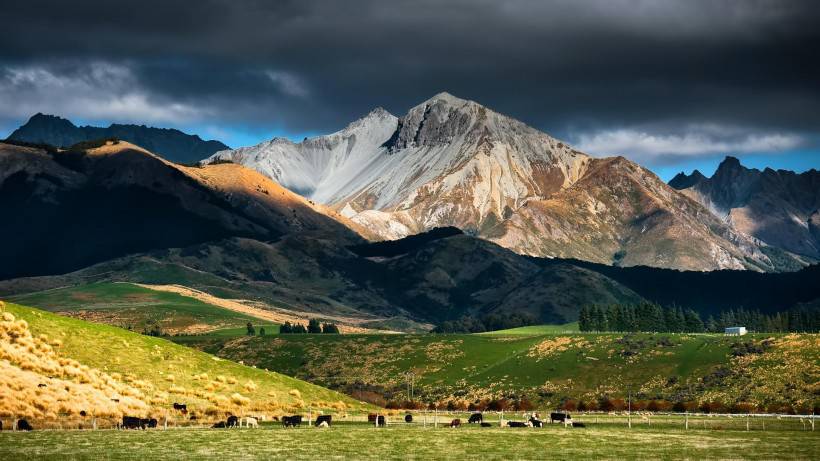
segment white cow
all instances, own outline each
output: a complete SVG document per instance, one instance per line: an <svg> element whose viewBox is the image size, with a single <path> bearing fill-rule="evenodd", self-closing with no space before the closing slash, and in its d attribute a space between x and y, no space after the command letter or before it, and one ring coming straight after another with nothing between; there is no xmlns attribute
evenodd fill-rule
<svg viewBox="0 0 820 461"><path fill-rule="evenodd" d="M258 428L258 422L257 418L251 417L246 417L242 419L244 419L244 423L245 427L249 427ZM240 427L242 426L242 422L240 420Z"/></svg>

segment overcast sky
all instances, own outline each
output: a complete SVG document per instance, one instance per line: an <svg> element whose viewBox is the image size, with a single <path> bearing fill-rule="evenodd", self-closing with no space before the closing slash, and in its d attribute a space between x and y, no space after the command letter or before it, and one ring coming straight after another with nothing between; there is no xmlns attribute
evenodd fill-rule
<svg viewBox="0 0 820 461"><path fill-rule="evenodd" d="M438 92L447 91L512 116L595 155L624 155L650 167L667 180L677 170L699 168L709 175L724 154L737 155L748 165L802 170L820 166L820 7L816 1L650 1L646 0L562 1L256 1L220 0L193 2L164 0L135 2L26 0L0 3L3 30L0 39L0 136L5 136L36 112L56 114L84 124L135 123L178 128L237 147L282 135L296 139L337 130L379 105L398 115Z"/></svg>

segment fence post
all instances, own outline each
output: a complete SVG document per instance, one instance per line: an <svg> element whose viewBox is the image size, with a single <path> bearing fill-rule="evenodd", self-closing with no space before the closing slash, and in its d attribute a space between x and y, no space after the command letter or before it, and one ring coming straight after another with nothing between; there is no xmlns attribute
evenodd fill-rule
<svg viewBox="0 0 820 461"><path fill-rule="evenodd" d="M503 420L504 422L503 413L503 407L500 412L500 419L499 423L500 427L503 427Z"/></svg>
<svg viewBox="0 0 820 461"><path fill-rule="evenodd" d="M434 423L434 428L437 428L438 420L438 414L437 407L435 408Z"/></svg>
<svg viewBox="0 0 820 461"><path fill-rule="evenodd" d="M747 413L746 422L746 431L748 431L750 430L749 421L749 416Z"/></svg>
<svg viewBox="0 0 820 461"><path fill-rule="evenodd" d="M427 414L428 410L426 409L424 410L423 423L423 427L427 428L426 427L427 421Z"/></svg>
<svg viewBox="0 0 820 461"><path fill-rule="evenodd" d="M689 427L688 420L688 412L686 412L685 415L685 428L687 431Z"/></svg>

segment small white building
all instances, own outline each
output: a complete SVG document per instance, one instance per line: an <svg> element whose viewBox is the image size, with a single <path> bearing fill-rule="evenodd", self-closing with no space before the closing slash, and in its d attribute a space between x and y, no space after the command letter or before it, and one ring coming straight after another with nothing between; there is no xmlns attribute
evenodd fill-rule
<svg viewBox="0 0 820 461"><path fill-rule="evenodd" d="M747 332L746 327L740 326L736 326L738 327L726 327L725 330L725 335L734 336L738 336L745 335Z"/></svg>

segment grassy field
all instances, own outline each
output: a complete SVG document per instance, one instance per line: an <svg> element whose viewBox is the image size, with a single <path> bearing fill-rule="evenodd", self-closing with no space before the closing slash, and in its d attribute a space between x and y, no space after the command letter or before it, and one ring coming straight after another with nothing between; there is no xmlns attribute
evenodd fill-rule
<svg viewBox="0 0 820 461"><path fill-rule="evenodd" d="M105 374L102 381L120 383L137 389L140 398L151 405L150 415L157 417L164 415L172 402L186 402L189 409L202 415L231 413L240 414L251 412L266 414L307 411L308 407L332 409L338 412L365 407L342 394L280 374L228 361L158 338L138 334L114 327L87 322L13 304L6 303L2 326L12 334L0 335L1 341L19 342L16 355L8 355L9 363L0 362L5 373L15 373L33 384L25 387L37 389L37 383L48 383L42 390L51 390L64 384L79 385L89 380L74 375L64 376L46 366L40 366L42 351L46 351L57 360L70 359L77 361L68 371L93 369ZM38 396L11 389L11 401L0 398L0 402L14 409L14 399L27 397L37 400ZM46 413L72 413L57 401L58 410L44 409ZM0 414L7 425L12 414ZM20 339L22 329L32 337ZM50 347L40 342L41 336L49 341ZM6 357L6 351L0 349L0 356Z"/></svg>
<svg viewBox="0 0 820 461"><path fill-rule="evenodd" d="M532 401L556 406L567 398L592 402L605 395L626 398L628 391L640 399L715 401L728 405L740 402L766 409L783 403L810 408L817 403L817 384L820 380L820 335L747 335L740 339L721 335L669 334L603 334L583 333L559 334L533 328L527 334L520 331L496 335L284 335L261 338L178 337L173 340L236 361L240 360L337 389L367 388L381 393L389 399L404 400L408 372L412 373L416 396L426 400L472 402L484 399L503 397L510 399L525 397Z"/></svg>
<svg viewBox="0 0 820 461"><path fill-rule="evenodd" d="M381 429L360 425L337 425L330 429L283 429L279 428L222 430L192 429L133 431L52 431L25 433L0 432L0 459L141 459L164 460L191 459L351 459L546 459L553 458L602 459L817 459L820 433L804 431L683 430L671 428L592 426L582 429L563 428L557 425L541 429L529 428L516 429L463 427L458 429L423 427L403 423Z"/></svg>
<svg viewBox="0 0 820 461"><path fill-rule="evenodd" d="M9 297L9 301L96 322L142 331L148 325L157 324L167 333L208 331L213 329L244 326L249 321L253 323L260 322L256 318L174 293L153 290L129 283L101 282L71 287L44 291Z"/></svg>
<svg viewBox="0 0 820 461"><path fill-rule="evenodd" d="M479 334L483 336L533 336L551 334L557 334L574 333L578 332L578 322L573 322L561 325L534 325L502 330L491 331Z"/></svg>

